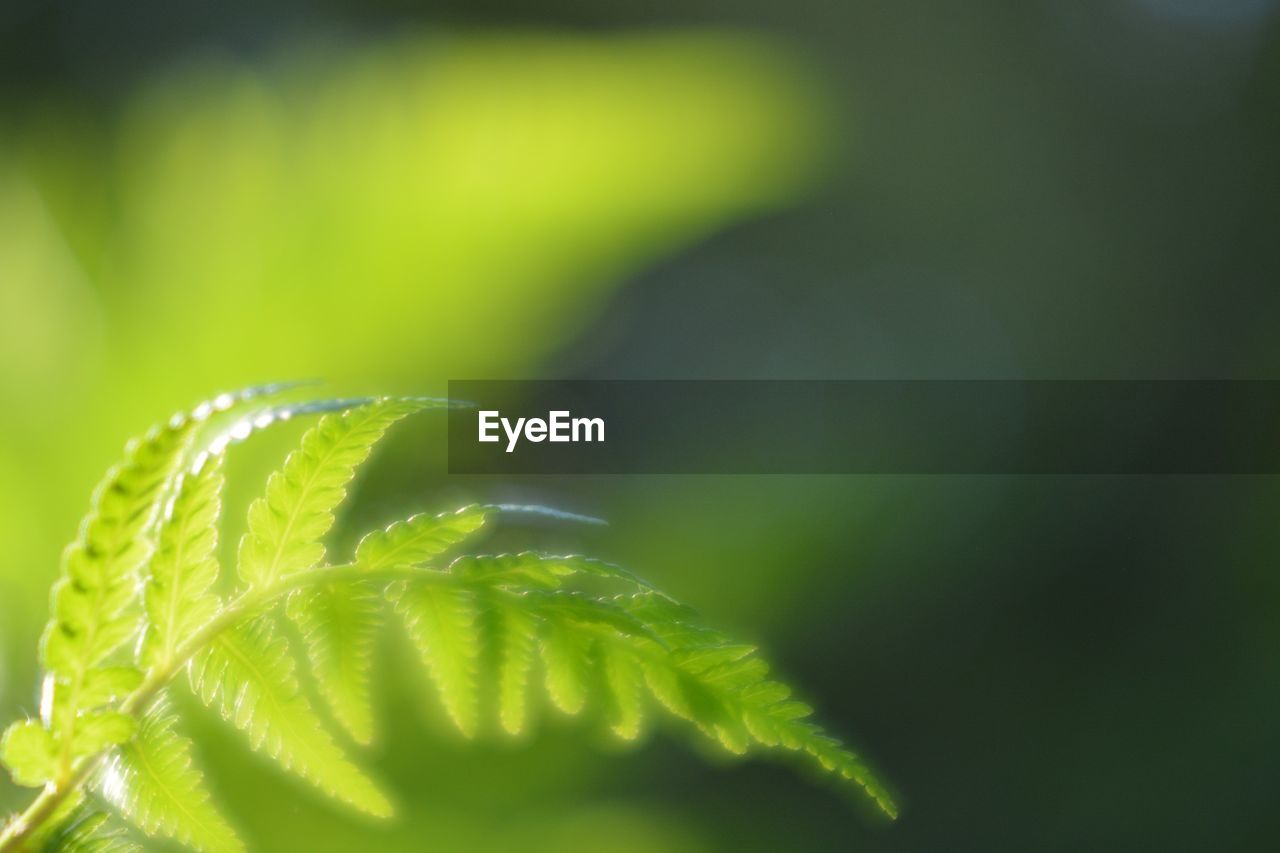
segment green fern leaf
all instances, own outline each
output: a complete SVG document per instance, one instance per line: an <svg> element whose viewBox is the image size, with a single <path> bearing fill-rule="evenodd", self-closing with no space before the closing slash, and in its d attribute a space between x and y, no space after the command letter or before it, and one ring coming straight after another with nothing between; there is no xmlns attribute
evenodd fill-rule
<svg viewBox="0 0 1280 853"><path fill-rule="evenodd" d="M366 584L357 582L344 583L332 581L293 593L288 600L287 613L297 625L304 639L309 660L319 689L335 718L358 743L367 744L373 739L374 725L369 675L375 637L381 622L380 596Z"/></svg>
<svg viewBox="0 0 1280 853"><path fill-rule="evenodd" d="M76 540L64 552L62 572L52 591L52 613L40 643L40 660L47 673L42 715L60 749L63 774L77 757L89 754L117 731L96 718L84 723L94 728L93 733L77 736L81 712L104 704L123 690L120 670L112 666L104 676L95 674L105 659L137 634L141 619L136 603L139 571L153 549L153 530L176 477L186 458L201 424L214 415L280 389L276 386L264 386L219 396L154 427L126 446L125 459L109 471L96 490Z"/></svg>
<svg viewBox="0 0 1280 853"><path fill-rule="evenodd" d="M220 597L211 590L220 572L216 555L218 522L224 480L221 456L207 456L199 470L183 475L167 518L161 527L157 549L150 562L144 601L147 625L141 652L141 662L149 668L169 666L181 640L213 617L221 607Z"/></svg>
<svg viewBox="0 0 1280 853"><path fill-rule="evenodd" d="M90 511L82 521L77 539L64 553L62 574L53 591L53 612L41 642L41 662L47 671L74 682L83 676L84 671L96 665L133 634L138 618L126 608L136 595L136 574L151 552L150 532L158 518L169 482L174 478L200 424L212 416L286 387L261 386L218 396L201 404L188 413L178 414L127 444L124 460L110 470L94 492Z"/></svg>
<svg viewBox="0 0 1280 853"><path fill-rule="evenodd" d="M768 677L769 668L752 647L733 643L723 635L695 623L692 610L648 593L624 599L629 610L663 640L669 651L659 653L644 636L631 639L643 651L647 682L654 696L672 712L691 721L733 753L746 752L752 741L766 747L778 747L807 755L824 770L835 773L863 788L888 816L897 817L897 808L888 790L853 752L848 750L809 719L813 709L792 699L790 688Z"/></svg>
<svg viewBox="0 0 1280 853"><path fill-rule="evenodd" d="M541 555L529 551L516 554L478 555L463 555L452 561L447 568L448 573L457 577L465 583L498 587L556 589L562 585L564 579L573 573L559 562L544 560Z"/></svg>
<svg viewBox="0 0 1280 853"><path fill-rule="evenodd" d="M63 576L53 588L53 615L42 641L42 661L46 670L68 680L80 679L85 671L102 661L136 630L136 616L126 608L135 595L137 572L149 555L149 542L144 534L156 515L160 496L195 423L189 418L152 429L146 436L129 444L126 461L112 470L96 492L92 509L82 525L80 535L63 557Z"/></svg>
<svg viewBox="0 0 1280 853"><path fill-rule="evenodd" d="M82 709L95 709L125 696L138 687L142 679L142 673L133 667L125 666L96 667L86 673L81 686L79 704Z"/></svg>
<svg viewBox="0 0 1280 853"><path fill-rule="evenodd" d="M333 511L340 504L357 467L368 457L372 447L395 421L429 404L422 400L380 400L337 414L328 415L304 435L300 448L289 456L283 468L270 475L264 496L254 501L249 510L247 531L239 548L239 575L247 586L267 589L284 575L314 567L323 558L325 549L321 541L334 522Z"/></svg>
<svg viewBox="0 0 1280 853"><path fill-rule="evenodd" d="M395 584L389 594L427 668L448 714L461 733L468 737L475 734L479 721L479 704L477 678L481 648L475 596L470 590L426 578L420 581Z"/></svg>
<svg viewBox="0 0 1280 853"><path fill-rule="evenodd" d="M74 756L92 755L108 747L123 743L132 737L137 728L137 719L131 715L115 711L92 711L82 715L79 719L71 743L71 751Z"/></svg>
<svg viewBox="0 0 1280 853"><path fill-rule="evenodd" d="M348 760L301 691L294 659L274 620L281 607L299 629L321 694L338 722L360 743L374 735L369 674L382 590L403 619L449 717L466 737L479 730L482 696L495 698L500 726L511 735L527 731L535 661L540 659L550 704L571 715L597 703L614 734L625 740L639 737L653 699L733 754L763 747L795 752L864 789L890 816L897 811L884 787L860 759L812 721L812 710L774 677L759 652L703 625L695 613L620 567L589 558L531 553L458 557L441 570L435 560L473 535L497 512L533 512L590 521L537 507L475 506L436 516L418 515L362 538L351 565L318 569L333 514L357 468L392 422L435 401L330 401L264 409L204 442L197 423L253 395L230 395L156 429L129 447L129 456L101 486L79 538L68 551L41 651L47 670L39 719L14 723L0 740L0 758L19 784L47 787L29 813L44 814L35 824L14 823L0 835L0 846L61 844L67 849L126 850L128 839L86 808L81 781L93 778L110 801L145 832L204 850L237 850L240 843L213 807L191 760L189 743L177 734L163 697L170 678L184 663L197 696L246 733L250 745L339 801L367 814L389 816L392 806L373 781ZM243 590L228 602L217 596L216 533L223 485L222 454L229 443L295 414L334 411L313 428L253 505L238 557ZM141 624L143 635L128 655L123 647Z"/></svg>
<svg viewBox="0 0 1280 853"><path fill-rule="evenodd" d="M107 814L96 810L80 802L74 802L73 807L58 821L55 829L39 840L38 849L44 853L140 853L141 848L128 838L123 827L115 825Z"/></svg>
<svg viewBox="0 0 1280 853"><path fill-rule="evenodd" d="M243 846L224 818L215 810L200 773L193 764L191 742L174 730L176 719L162 702L145 716L136 737L113 755L99 777L98 787L104 798L147 835L174 839L197 850L213 853L242 850Z"/></svg>
<svg viewBox="0 0 1280 853"><path fill-rule="evenodd" d="M541 648L547 692L555 706L569 715L575 715L582 711L586 703L590 668L589 656L591 652L590 639L557 619L547 623Z"/></svg>
<svg viewBox="0 0 1280 853"><path fill-rule="evenodd" d="M618 737L628 741L640 737L645 715L644 672L634 655L617 643L607 642L600 644L605 680L609 689L609 715L611 728Z"/></svg>
<svg viewBox="0 0 1280 853"><path fill-rule="evenodd" d="M190 678L194 691L206 705L216 705L223 717L245 732L253 749L260 750L325 793L361 811L380 817L390 816L393 807L376 785L345 757L301 692L287 643L276 633L269 618L262 618L249 625L218 634L208 650L191 663Z"/></svg>
<svg viewBox="0 0 1280 853"><path fill-rule="evenodd" d="M642 664L645 683L656 700L670 713L680 718L696 723L698 718L682 687L679 673L661 662L645 660Z"/></svg>
<svg viewBox="0 0 1280 853"><path fill-rule="evenodd" d="M15 784L30 787L39 787L58 776L60 751L52 732L43 726L39 720L22 720L9 725L0 741L0 759L9 769Z"/></svg>
<svg viewBox="0 0 1280 853"><path fill-rule="evenodd" d="M526 698L537 649L540 623L536 616L527 609L506 604L496 604L496 617L499 721L505 731L513 735L520 735L525 729L528 711Z"/></svg>
<svg viewBox="0 0 1280 853"><path fill-rule="evenodd" d="M368 743L374 734L368 675L374 634L380 622L375 597L363 584L318 584L314 589L290 596L288 612L304 636L311 665L321 692L338 720L357 742ZM356 564L367 570L425 563L465 539L483 526L490 511L474 506L435 516L421 514L365 535L356 549Z"/></svg>
<svg viewBox="0 0 1280 853"><path fill-rule="evenodd" d="M666 596L648 582L618 565L597 559L575 555L557 557L553 556L545 556L541 558L544 562L556 564L569 575L584 575L614 581L621 581L627 584L665 597Z"/></svg>
<svg viewBox="0 0 1280 853"><path fill-rule="evenodd" d="M363 568L371 570L394 566L423 565L469 537L484 526L492 512L486 507L468 506L451 513L435 515L419 514L380 530L369 533L360 541L355 554L356 563Z"/></svg>
<svg viewBox="0 0 1280 853"><path fill-rule="evenodd" d="M618 604L611 598L603 598L578 591L566 590L545 591L541 590L530 590L519 594L525 599L525 606L535 610L541 617L553 624L566 623L575 630L585 628L587 633L599 633L602 628L605 635L644 636L663 646L664 641L644 623Z"/></svg>
<svg viewBox="0 0 1280 853"><path fill-rule="evenodd" d="M552 556L531 552L522 552L517 554L479 555L467 555L457 558L447 567L450 573L469 580L497 585L531 585L537 587L552 589L562 586L566 580L576 575L590 576L612 581L622 581L639 589L656 592L647 582L618 566L600 560L578 556Z"/></svg>

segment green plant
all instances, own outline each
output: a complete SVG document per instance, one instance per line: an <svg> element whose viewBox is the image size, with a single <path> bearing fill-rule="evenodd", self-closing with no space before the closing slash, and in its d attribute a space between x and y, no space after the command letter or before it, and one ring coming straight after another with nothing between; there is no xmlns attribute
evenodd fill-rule
<svg viewBox="0 0 1280 853"><path fill-rule="evenodd" d="M638 737L650 697L736 754L756 745L794 750L862 788L891 817L896 807L858 758L808 719L812 710L772 678L756 651L700 624L695 614L627 571L595 559L529 553L445 558L510 507L471 506L440 515L417 515L365 535L348 562L326 564L324 539L355 472L390 425L414 411L447 404L426 399L386 399L287 404L261 402L281 388L266 387L217 398L136 438L100 485L75 542L66 550L40 652L44 676L40 717L11 724L0 743L0 757L19 784L44 789L0 834L0 849L135 850L116 815L146 833L209 851L242 849L242 844L210 799L166 694L183 669L196 696L245 733L251 745L348 807L379 817L391 814L391 804L375 782L347 758L300 686L282 616L297 625L319 693L338 724L359 744L374 734L368 668L385 600L404 623L454 724L467 737L479 731L485 709L480 683L493 681L497 720L508 733L524 730L529 692L539 665L551 702L569 715L600 702L619 738ZM246 532L239 544L234 592L220 596L217 540L227 445L271 423L308 413L325 413L249 508Z"/></svg>

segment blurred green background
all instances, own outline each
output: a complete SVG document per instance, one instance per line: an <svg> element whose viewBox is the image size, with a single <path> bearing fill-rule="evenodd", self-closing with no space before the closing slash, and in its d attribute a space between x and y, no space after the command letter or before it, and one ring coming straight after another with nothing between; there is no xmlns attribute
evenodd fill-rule
<svg viewBox="0 0 1280 853"><path fill-rule="evenodd" d="M217 390L279 378L324 378L333 392L440 392L449 378L1277 378L1280 260L1280 29L1273 0L1112 0L1098 3L622 2L138 2L125 7L74 0L10 0L0 12L0 703L5 720L35 708L34 650L49 586L93 485L132 432ZM505 529L496 541L587 551L642 571L728 629L757 640L902 794L904 817L888 826L782 765L701 756L674 730L622 755L591 727L546 714L536 739L463 744L448 734L408 655L389 637L379 668L383 737L367 759L400 798L400 819L378 828L345 816L253 756L207 714L198 738L215 790L260 850L890 850L1271 849L1280 826L1280 583L1275 478L586 477L507 480L444 477L443 424L421 418L392 437L359 486L339 540L402 514L480 499L537 501L610 518L610 527ZM234 453L232 504L242 508L298 432L278 431ZM22 801L5 779L0 808Z"/></svg>

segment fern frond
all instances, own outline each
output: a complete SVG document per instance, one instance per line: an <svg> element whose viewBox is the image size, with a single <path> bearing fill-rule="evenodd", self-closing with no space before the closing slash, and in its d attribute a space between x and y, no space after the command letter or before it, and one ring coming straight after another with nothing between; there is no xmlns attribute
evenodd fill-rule
<svg viewBox="0 0 1280 853"><path fill-rule="evenodd" d="M119 722L105 722L101 714L81 721L81 712L92 711L127 689L128 675L122 682L119 667L100 675L105 660L137 633L141 619L136 603L139 571L154 549L154 530L175 478L183 466L201 424L217 414L280 390L281 386L262 386L216 397L170 419L127 444L124 460L109 471L96 490L76 540L64 551L62 572L52 591L52 612L40 644L40 660L47 674L41 715L61 751L59 771L67 775L73 762L99 748L120 731ZM93 730L83 735L76 730L83 725Z"/></svg>
<svg viewBox="0 0 1280 853"><path fill-rule="evenodd" d="M334 522L333 511L340 504L357 467L368 457L372 447L395 421L430 404L426 400L380 400L337 414L327 415L303 436L300 448L289 455L283 468L270 475L264 496L254 501L249 510L247 531L239 547L239 575L248 587L267 588L288 574L314 567L323 558L325 549L321 541Z"/></svg>
<svg viewBox="0 0 1280 853"><path fill-rule="evenodd" d="M175 499L159 534L158 546L150 562L144 597L146 628L141 649L141 661L148 669L170 665L181 640L212 618L221 607L221 599L212 589L220 570L215 555L223 483L222 456L205 458L198 470L181 475Z"/></svg>
<svg viewBox="0 0 1280 853"><path fill-rule="evenodd" d="M171 838L206 853L244 850L243 845L224 818L215 809L200 773L193 763L191 742L175 730L176 719L165 703L161 702L144 717L136 737L117 751L101 771L97 785L101 795L148 836Z"/></svg>
<svg viewBox="0 0 1280 853"><path fill-rule="evenodd" d="M368 744L374 737L374 721L370 691L370 671L376 634L381 624L381 596L366 583L329 581L293 593L288 600L286 611L302 635L310 664L320 692L335 718L357 743Z"/></svg>
<svg viewBox="0 0 1280 853"><path fill-rule="evenodd" d="M393 524L384 529L371 532L362 538L355 552L355 563L364 569L373 570L398 565L423 565L469 537L485 525L491 513L488 507L468 506L453 512L436 515L420 514Z"/></svg>
<svg viewBox="0 0 1280 853"><path fill-rule="evenodd" d="M374 736L369 674L383 596L395 605L453 724L467 737L476 735L491 701L502 729L514 735L527 731L535 684L541 680L551 704L570 715L595 707L620 739L638 738L653 707L664 708L734 754L761 748L792 751L862 788L889 816L897 813L890 796L861 760L813 722L812 710L775 677L758 651L704 625L697 614L616 565L584 557L525 553L457 557L440 569L446 553L476 535L496 512L527 512L591 521L537 507L485 504L434 516L418 515L363 537L350 564L322 567L325 534L356 470L391 424L414 410L445 402L421 400L340 400L263 408L208 437L197 425L263 390L224 396L131 442L125 462L111 470L64 561L40 655L46 669L40 718L13 723L0 739L0 758L18 784L45 787L23 817L0 830L0 850L41 849L55 838L62 849L105 851L131 849L128 839L85 805L84 785L91 778L112 805L145 832L203 850L239 850L241 843L213 807L164 697L172 677L185 665L195 695L246 734L250 745L331 797L368 815L390 816L391 804L375 783L348 759L303 693L289 642L276 630L280 607L299 629L320 694L341 726L362 744ZM222 454L229 445L274 422L326 411L249 509L248 530L239 546L240 590L227 601L218 596L217 532L223 484ZM141 642L125 645L141 626Z"/></svg>
<svg viewBox="0 0 1280 853"><path fill-rule="evenodd" d="M889 816L897 815L891 797L862 761L811 721L812 708L791 698L790 688L769 677L769 667L753 646L741 644L701 624L695 613L626 573L582 559L522 554L457 558L447 572L423 571L422 579L398 584L392 593L452 718L467 735L474 731L477 666L487 641L497 648L486 658L496 661L498 717L505 731L523 732L534 653L541 659L547 693L553 705L571 716L583 712L600 685L604 685L603 709L616 736L630 740L639 736L645 716L646 692L672 714L689 722L729 752L741 755L755 747L778 748L805 754L822 768L860 785ZM584 574L621 583L630 590L609 598L564 588L565 579ZM476 617L479 600L493 611L494 631L483 633Z"/></svg>
<svg viewBox="0 0 1280 853"><path fill-rule="evenodd" d="M227 445L271 424L303 414L344 411L369 401L332 400L279 406L253 414L232 425L197 458L194 470L186 475L161 534L160 550L152 563L146 599L150 626L143 649L143 662L153 667L168 665L181 637L208 621L222 605L217 595L210 591L219 571L216 559L216 528L222 488L221 455ZM357 740L367 741L372 733L372 718L367 695L367 678L360 670L367 666L371 637L338 636L337 642L328 642L319 631L328 624L324 618L347 615L350 619L332 624L334 630L355 629L350 620L358 617L358 610L332 600L325 608L327 590L318 589L308 598L295 598L290 615L307 623L308 644L322 689L340 721L351 730ZM308 616L305 611L309 601L325 612ZM370 634L377 624L375 620L363 634Z"/></svg>
<svg viewBox="0 0 1280 853"><path fill-rule="evenodd" d="M478 670L481 649L476 598L471 590L439 582L424 572L424 579L395 584L388 593L429 671L447 713L462 734L469 737L475 734L479 723Z"/></svg>
<svg viewBox="0 0 1280 853"><path fill-rule="evenodd" d="M285 640L277 633L269 617L260 618L252 624L218 634L207 651L192 661L189 677L194 691L206 705L217 707L223 717L246 733L252 748L263 752L331 797L374 816L390 816L392 805L378 787L342 753L300 690L293 660Z"/></svg>

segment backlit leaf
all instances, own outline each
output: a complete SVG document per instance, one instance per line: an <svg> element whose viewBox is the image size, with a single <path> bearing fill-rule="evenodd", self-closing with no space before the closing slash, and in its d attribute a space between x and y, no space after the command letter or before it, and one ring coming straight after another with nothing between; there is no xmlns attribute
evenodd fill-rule
<svg viewBox="0 0 1280 853"><path fill-rule="evenodd" d="M381 596L365 583L330 581L296 592L288 600L287 612L303 636L311 669L321 693L336 719L357 742L367 744L372 740L374 732L370 679L374 639L381 624Z"/></svg>
<svg viewBox="0 0 1280 853"><path fill-rule="evenodd" d="M136 737L116 752L100 774L98 788L106 799L147 835L174 839L197 850L213 853L243 850L243 845L225 820L214 807L199 770L194 766L190 741L175 731L176 720L171 711L162 703L145 716Z"/></svg>
<svg viewBox="0 0 1280 853"><path fill-rule="evenodd" d="M294 662L287 645L268 619L260 619L251 625L225 632L214 639L207 651L193 661L190 671L192 687L204 703L217 708L223 716L246 734L252 748L266 754L325 793L361 811L377 816L389 816L393 808L376 784L346 758L301 692L297 680Z"/></svg>
<svg viewBox="0 0 1280 853"><path fill-rule="evenodd" d="M500 606L496 615L497 619L499 720L503 729L511 735L521 734L525 729L528 712L527 694L537 649L539 622L536 616L526 609L507 603Z"/></svg>
<svg viewBox="0 0 1280 853"><path fill-rule="evenodd" d="M0 740L0 759L9 770L15 782L22 786L38 787L57 776L59 767L59 751L52 733L37 720L25 720L11 724Z"/></svg>
<svg viewBox="0 0 1280 853"><path fill-rule="evenodd" d="M475 596L471 591L442 583L417 581L399 584L391 591L391 596L428 671L449 716L461 732L468 737L475 733L479 722L479 707L477 678L480 653L480 643Z"/></svg>
<svg viewBox="0 0 1280 853"><path fill-rule="evenodd" d="M290 454L283 467L269 477L265 495L250 504L247 531L239 547L239 576L248 586L267 588L286 575L316 566L324 556L323 537L334 523L333 511L342 501L357 467L367 459L372 447L393 423L410 413L436 403L431 401L390 399L377 401L340 413L327 415L304 435L299 449Z"/></svg>
<svg viewBox="0 0 1280 853"><path fill-rule="evenodd" d="M362 568L375 569L396 565L421 565L438 556L464 540L484 526L491 512L488 508L472 506L437 515L418 514L404 521L394 523L385 529L371 532L361 540L356 550L356 561Z"/></svg>
<svg viewBox="0 0 1280 853"><path fill-rule="evenodd" d="M158 547L150 562L144 601L147 624L141 655L142 663L150 668L168 666L182 641L213 617L222 603L212 588L218 576L218 561L215 557L223 481L221 456L210 456L198 470L183 475L167 519L161 525Z"/></svg>

